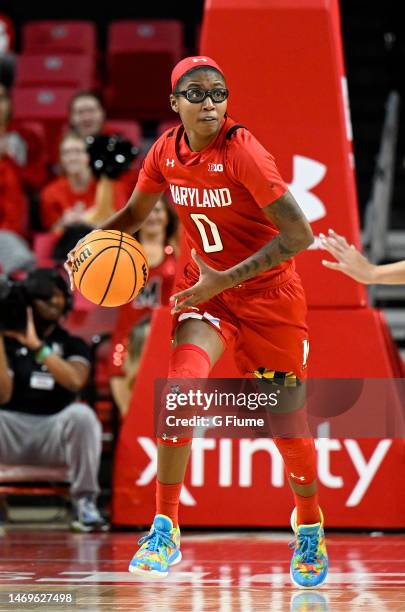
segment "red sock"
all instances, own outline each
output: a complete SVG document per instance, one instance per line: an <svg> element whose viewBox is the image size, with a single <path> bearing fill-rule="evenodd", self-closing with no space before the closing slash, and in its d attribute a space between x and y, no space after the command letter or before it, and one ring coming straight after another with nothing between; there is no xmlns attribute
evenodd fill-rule
<svg viewBox="0 0 405 612"><path fill-rule="evenodd" d="M167 484L161 483L156 479L156 514L163 514L169 517L172 520L174 528L178 526L178 511L179 499L182 486L183 483Z"/></svg>
<svg viewBox="0 0 405 612"><path fill-rule="evenodd" d="M316 456L314 442L312 438L274 438L274 441L278 448L283 458L287 474L290 480L297 484L305 486L311 485L317 479L316 466ZM320 516L318 498L317 492L307 497L300 495L293 491L295 503L297 510L297 524L313 524L320 521Z"/></svg>
<svg viewBox="0 0 405 612"><path fill-rule="evenodd" d="M306 524L312 524L320 522L320 514L319 509L318 496L317 491L314 495L306 497L299 495L294 492L295 503L297 510L297 521L298 525Z"/></svg>

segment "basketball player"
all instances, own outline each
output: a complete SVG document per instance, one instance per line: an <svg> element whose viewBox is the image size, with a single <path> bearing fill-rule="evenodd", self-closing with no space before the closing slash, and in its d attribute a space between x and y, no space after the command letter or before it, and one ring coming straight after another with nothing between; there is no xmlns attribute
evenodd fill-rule
<svg viewBox="0 0 405 612"><path fill-rule="evenodd" d="M132 233L139 229L161 194L169 186L177 214L185 230L192 255L173 298L174 343L167 378L206 378L226 346L231 346L242 375L270 377L296 385L305 375L308 347L305 295L294 266L294 256L308 247L313 241L312 231L304 215L279 174L273 158L245 127L237 125L226 113L228 93L223 72L217 63L209 57L188 57L179 62L172 71L170 105L179 115L183 125L166 131L154 144L146 157L135 189L126 207L103 224L102 229L114 229ZM277 415L277 423L271 425L276 444L283 457L295 500L292 523L295 534L294 552L291 563L291 579L301 587L316 587L326 580L328 566L323 527L323 517L318 504L315 448L302 409L294 415L296 437L286 437L282 414ZM132 559L128 570L145 575L166 576L170 567L181 560L178 514L179 497L191 447L191 439L171 439L166 435L158 440L157 511L150 532L139 541L141 546ZM73 261L75 252L70 252L68 260Z"/></svg>
<svg viewBox="0 0 405 612"><path fill-rule="evenodd" d="M375 265L369 262L354 246L348 244L346 238L338 234L330 229L327 237L320 233L321 245L335 257L337 261L331 262L323 259L322 264L329 269L341 271L348 276L361 283L368 284L405 284L405 260L383 265Z"/></svg>

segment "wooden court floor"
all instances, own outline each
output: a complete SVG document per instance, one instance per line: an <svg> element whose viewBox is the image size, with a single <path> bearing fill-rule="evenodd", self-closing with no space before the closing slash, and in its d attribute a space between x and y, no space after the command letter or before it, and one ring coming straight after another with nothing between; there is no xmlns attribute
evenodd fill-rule
<svg viewBox="0 0 405 612"><path fill-rule="evenodd" d="M173 569L167 579L144 581L127 572L128 562L134 552L139 533L74 534L62 529L20 528L9 526L0 537L0 610L83 611L121 611L212 612L319 612L330 611L349 612L363 610L375 612L405 612L405 538L404 534L380 535L331 533L327 539L331 566L328 582L317 591L300 591L291 584L289 579L290 533L232 532L210 533L185 532L182 539L183 561ZM43 598L43 603L29 603L36 593ZM74 599L74 603L60 603L63 594ZM27 603L21 601L21 593L26 595Z"/></svg>

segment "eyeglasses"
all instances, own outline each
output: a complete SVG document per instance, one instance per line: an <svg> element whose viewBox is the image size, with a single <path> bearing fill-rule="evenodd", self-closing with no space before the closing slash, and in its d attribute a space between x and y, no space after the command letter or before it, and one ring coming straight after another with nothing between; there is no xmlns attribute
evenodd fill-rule
<svg viewBox="0 0 405 612"><path fill-rule="evenodd" d="M186 90L174 93L175 96L182 96L186 98L190 103L201 103L209 96L214 103L221 103L225 101L228 97L229 93L228 89L224 88L215 88L211 90L205 90L201 88L191 88Z"/></svg>

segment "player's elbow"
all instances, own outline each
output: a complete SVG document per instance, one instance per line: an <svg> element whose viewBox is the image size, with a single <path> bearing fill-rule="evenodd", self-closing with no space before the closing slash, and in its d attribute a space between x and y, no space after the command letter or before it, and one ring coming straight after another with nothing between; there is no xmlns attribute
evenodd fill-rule
<svg viewBox="0 0 405 612"><path fill-rule="evenodd" d="M300 231L295 230L294 234L290 235L282 234L283 242L290 250L296 254L307 249L314 241L314 237L310 226L303 225L299 230Z"/></svg>
<svg viewBox="0 0 405 612"><path fill-rule="evenodd" d="M295 238L297 246L297 250L300 251L306 250L314 241L313 233L310 224L306 222L301 224L299 229L296 233Z"/></svg>
<svg viewBox="0 0 405 612"><path fill-rule="evenodd" d="M314 236L310 226L308 225L303 232L301 238L301 246L300 250L305 250L311 246L313 244L314 240Z"/></svg>

